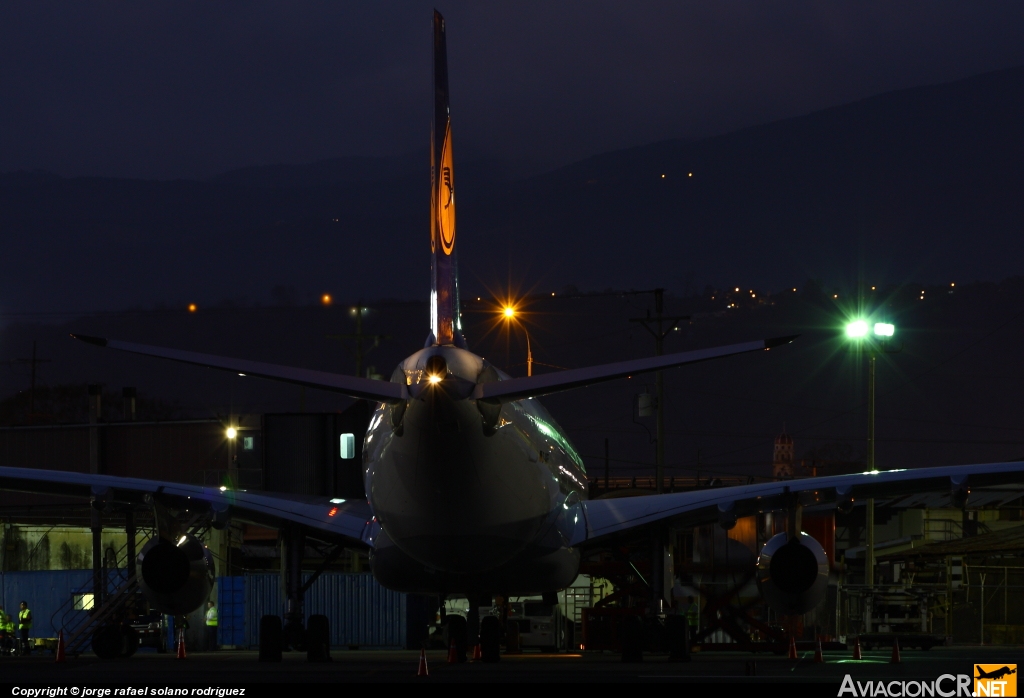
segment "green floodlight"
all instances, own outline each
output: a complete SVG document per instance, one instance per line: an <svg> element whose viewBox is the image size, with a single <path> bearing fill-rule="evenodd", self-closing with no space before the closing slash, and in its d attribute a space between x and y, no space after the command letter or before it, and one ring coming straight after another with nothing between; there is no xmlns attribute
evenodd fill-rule
<svg viewBox="0 0 1024 698"><path fill-rule="evenodd" d="M881 337L892 337L894 334L894 325L889 323L874 323L874 335Z"/></svg>
<svg viewBox="0 0 1024 698"><path fill-rule="evenodd" d="M868 335L869 329L867 322L863 320L857 320L846 325L846 335L851 338L862 338Z"/></svg>

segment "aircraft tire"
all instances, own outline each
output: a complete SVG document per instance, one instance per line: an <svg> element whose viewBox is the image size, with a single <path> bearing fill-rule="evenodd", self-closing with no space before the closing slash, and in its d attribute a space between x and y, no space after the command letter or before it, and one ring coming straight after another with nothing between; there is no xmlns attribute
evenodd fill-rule
<svg viewBox="0 0 1024 698"><path fill-rule="evenodd" d="M98 628L93 634L91 644L93 651L99 659L113 659L122 655L122 634L119 626L105 625Z"/></svg>
<svg viewBox="0 0 1024 698"><path fill-rule="evenodd" d="M328 662L332 661L330 654L330 638L329 619L324 615L316 614L309 617L305 634L307 653L307 662Z"/></svg>
<svg viewBox="0 0 1024 698"><path fill-rule="evenodd" d="M258 662L282 662L283 636L281 617L271 615L263 615L260 620L259 643L259 651Z"/></svg>
<svg viewBox="0 0 1024 698"><path fill-rule="evenodd" d="M120 656L126 658L133 656L139 647L140 643L140 637L138 633L135 629L128 626L120 626L121 638L121 651Z"/></svg>
<svg viewBox="0 0 1024 698"><path fill-rule="evenodd" d="M445 642L450 645L451 640L455 640L457 659L459 663L467 662L468 626L466 619L460 615L448 614L445 619Z"/></svg>
<svg viewBox="0 0 1024 698"><path fill-rule="evenodd" d="M494 616L488 616L482 619L480 630L481 662L498 662L500 659L500 649L501 633L500 622L498 618Z"/></svg>

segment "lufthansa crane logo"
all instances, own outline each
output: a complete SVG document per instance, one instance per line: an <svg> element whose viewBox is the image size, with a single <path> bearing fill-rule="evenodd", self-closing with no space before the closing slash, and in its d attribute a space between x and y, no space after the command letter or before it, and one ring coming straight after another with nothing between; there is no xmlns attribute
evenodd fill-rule
<svg viewBox="0 0 1024 698"><path fill-rule="evenodd" d="M451 255L454 248L455 238L455 212L450 125L446 131L440 162L440 175L437 179L437 216L439 237L442 249L446 255Z"/></svg>

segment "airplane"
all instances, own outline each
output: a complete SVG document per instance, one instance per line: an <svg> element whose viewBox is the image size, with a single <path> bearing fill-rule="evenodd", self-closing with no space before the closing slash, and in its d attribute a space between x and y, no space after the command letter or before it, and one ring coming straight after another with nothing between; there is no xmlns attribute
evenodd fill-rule
<svg viewBox="0 0 1024 698"><path fill-rule="evenodd" d="M974 678L981 679L999 679L1012 674L1016 673L1016 668L1012 669L1008 666L1004 666L989 673L978 667L978 675Z"/></svg>
<svg viewBox="0 0 1024 698"><path fill-rule="evenodd" d="M347 501L92 474L0 467L0 488L81 497L153 507L157 533L138 554L139 585L153 607L168 614L188 613L206 601L214 583L214 561L209 552L173 515L180 510L205 511L214 527L236 519L280 529L285 548L287 611L283 628L278 617L264 617L260 635L261 650L279 656L282 643L303 633L301 554L307 537L338 545L369 547L372 573L383 586L398 591L486 598L490 595L548 595L573 583L583 554L622 534L658 536L666 527L717 523L728 529L739 517L782 509L790 513L788 530L768 540L757 561L757 582L766 601L781 613L805 613L824 599L830 565L820 543L800 530L800 508L814 503L850 507L855 500L922 491L947 491L962 504L973 487L1024 481L1024 462L883 471L613 499L588 499L587 469L568 437L537 399L552 393L654 371L783 346L795 338L787 336L524 377L511 377L469 349L462 331L458 286L455 184L444 17L433 12L435 102L431 143L430 326L425 345L398 365L387 382L81 335L72 336L96 346L330 391L377 403L363 441L365 500ZM479 633L483 656L496 656L500 632L491 616L480 623L473 603L460 645Z"/></svg>

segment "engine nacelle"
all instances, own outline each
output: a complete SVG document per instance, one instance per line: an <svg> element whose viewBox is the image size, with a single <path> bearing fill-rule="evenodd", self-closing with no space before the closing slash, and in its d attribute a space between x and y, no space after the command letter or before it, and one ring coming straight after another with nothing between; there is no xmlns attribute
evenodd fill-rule
<svg viewBox="0 0 1024 698"><path fill-rule="evenodd" d="M827 557L820 543L808 534L801 532L799 536L789 539L786 533L777 534L766 543L757 559L757 579L759 590L768 604L780 613L791 615L806 613L818 605L824 597L827 589L829 574L829 565Z"/></svg>
<svg viewBox="0 0 1024 698"><path fill-rule="evenodd" d="M215 566L212 554L198 539L190 535L182 535L175 544L156 536L146 544L137 556L137 567L140 587L153 608L170 615L182 615L192 612L207 601L214 583Z"/></svg>

